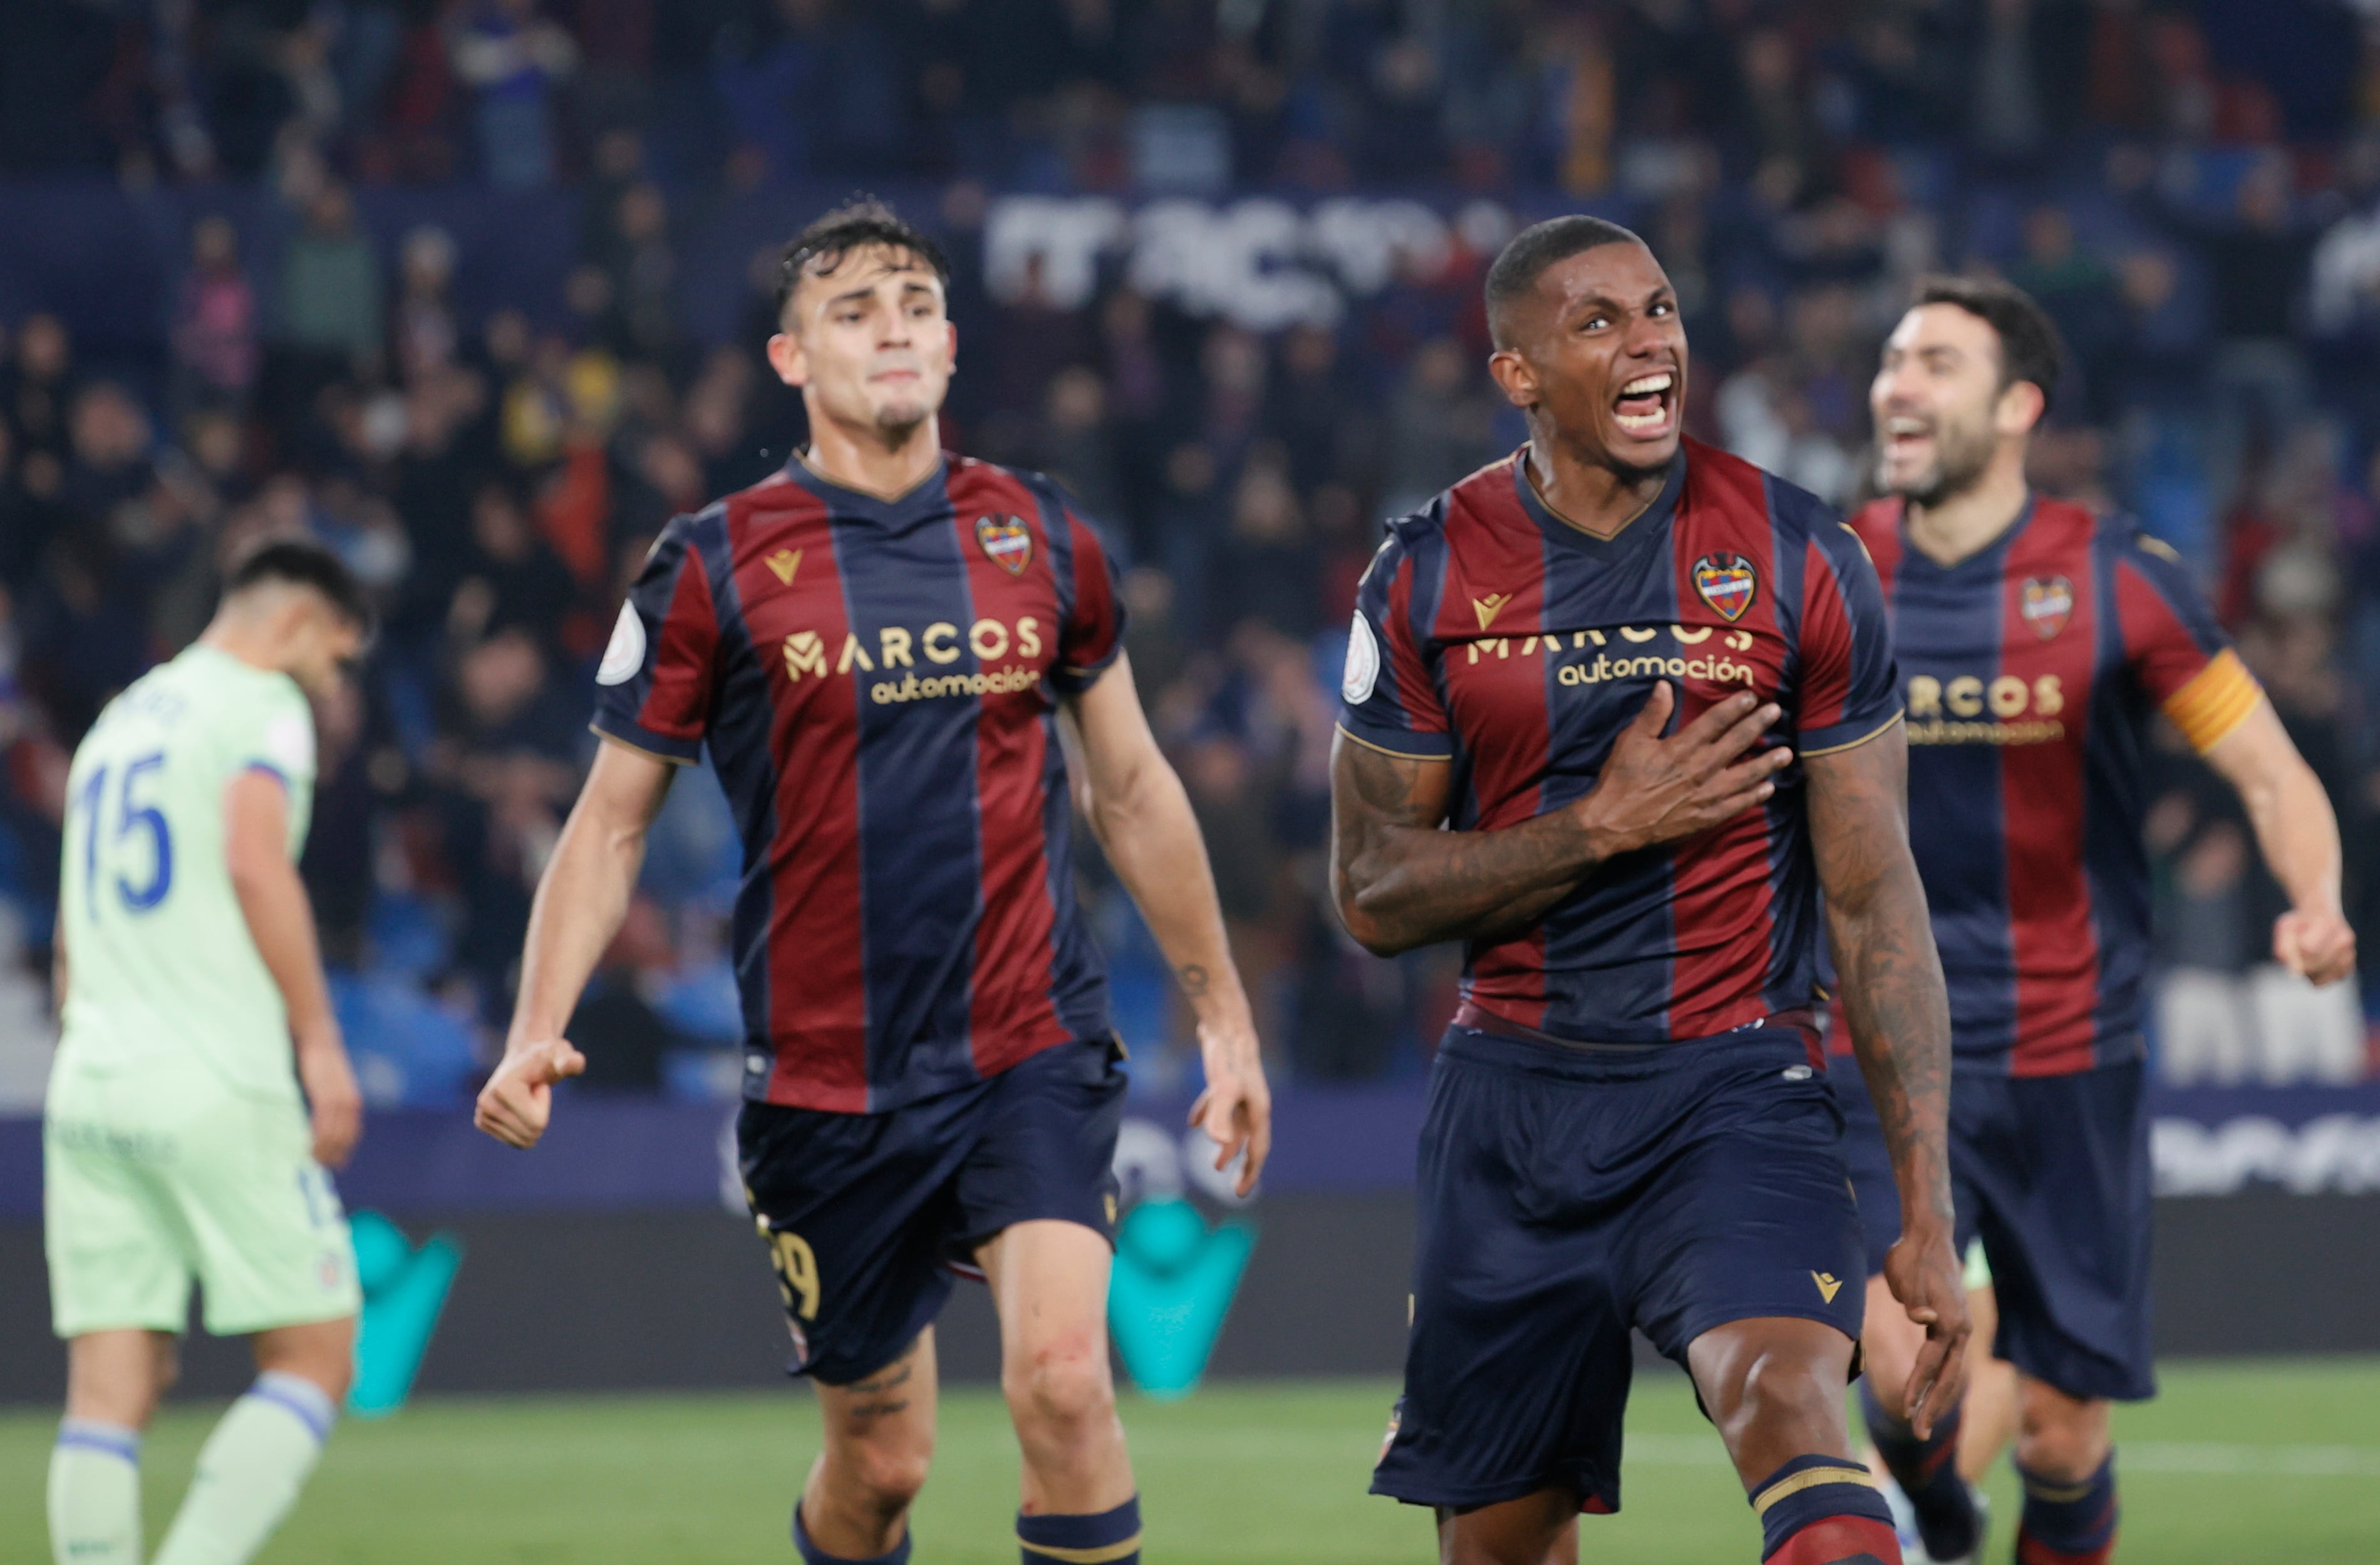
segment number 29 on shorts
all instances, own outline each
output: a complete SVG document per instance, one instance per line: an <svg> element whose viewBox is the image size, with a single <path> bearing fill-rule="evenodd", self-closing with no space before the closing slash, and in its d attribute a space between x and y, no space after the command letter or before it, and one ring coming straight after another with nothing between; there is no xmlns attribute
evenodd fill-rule
<svg viewBox="0 0 2380 1565"><path fill-rule="evenodd" d="M820 1287L815 1255L808 1242L794 1232L771 1231L765 1217L756 1219L756 1226L769 1245L786 1308L804 1321L815 1320L819 1310Z"/></svg>

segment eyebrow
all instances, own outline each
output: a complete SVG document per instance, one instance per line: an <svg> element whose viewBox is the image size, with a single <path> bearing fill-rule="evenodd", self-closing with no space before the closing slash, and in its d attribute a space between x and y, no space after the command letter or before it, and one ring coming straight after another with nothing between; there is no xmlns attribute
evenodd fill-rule
<svg viewBox="0 0 2380 1565"><path fill-rule="evenodd" d="M1623 310L1632 308L1623 301L1610 296L1597 292L1585 296L1577 301L1576 308L1582 309ZM1645 295L1641 305L1634 308L1644 308L1667 299L1674 301L1675 294L1674 285L1664 283Z"/></svg>
<svg viewBox="0 0 2380 1565"><path fill-rule="evenodd" d="M868 299L874 294L874 285L870 284L830 296L824 303L830 309L847 303ZM903 293L921 292L930 295L934 290L932 284L913 277L903 285Z"/></svg>

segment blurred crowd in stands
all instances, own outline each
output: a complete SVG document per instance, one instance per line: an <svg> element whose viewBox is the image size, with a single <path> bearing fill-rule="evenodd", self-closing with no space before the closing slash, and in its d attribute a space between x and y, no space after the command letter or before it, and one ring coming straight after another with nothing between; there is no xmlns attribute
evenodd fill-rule
<svg viewBox="0 0 2380 1565"><path fill-rule="evenodd" d="M1866 382L1912 280L1931 268L1993 269L2035 292L2065 331L2072 364L2037 451L2040 485L2131 513L2186 553L2338 806L2350 847L2350 914L2380 950L2374 710L2380 675L2380 9L2296 0L2288 29L2240 0L35 0L0 7L0 191L75 180L174 221L175 282L129 336L34 297L0 300L0 1100L38 1094L43 984L66 758L108 697L199 631L226 555L260 532L306 527L334 540L380 596L386 625L360 686L321 717L323 769L305 867L369 1091L382 1100L444 1101L468 1089L504 1016L529 895L589 754L590 668L622 589L662 521L780 467L801 437L800 402L767 369L767 250L735 311L688 299L685 257L734 203L869 183L918 192L952 250L962 353L945 437L954 448L1059 474L1126 559L1135 673L1207 830L1226 913L1281 1071L1313 1080L1410 1073L1453 1001L1451 952L1376 963L1338 934L1321 893L1328 757L1348 610L1380 524L1522 440L1486 376L1480 275L1514 221L1584 208L1638 226L1678 283L1693 346L1689 427L1845 506L1865 497ZM1292 325L1260 331L1102 252L1085 287L989 265L986 222L1003 196L1315 202L1353 192L1406 196L1454 219ZM2175 1070L2210 1079L2366 1074L2362 1015L2257 987L2276 898L2232 800L2173 754L2152 817L2164 954L2195 1027ZM737 854L716 789L698 776L674 791L633 915L575 1027L602 1085L706 1094L734 1081L736 1018L722 940ZM575 200L580 226L559 299L460 303L464 254L433 198L455 186ZM1096 864L1087 869L1140 1071L1170 1088L1191 1060L1148 935ZM245 226L209 207L212 191L249 193Z"/></svg>

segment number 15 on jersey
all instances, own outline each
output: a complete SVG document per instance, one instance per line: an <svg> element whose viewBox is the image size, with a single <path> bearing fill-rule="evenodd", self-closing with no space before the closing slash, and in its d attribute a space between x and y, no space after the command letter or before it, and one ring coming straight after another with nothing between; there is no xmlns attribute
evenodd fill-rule
<svg viewBox="0 0 2380 1565"><path fill-rule="evenodd" d="M166 758L160 751L131 759L118 771L105 763L95 768L79 789L73 804L83 819L82 864L85 908L91 916L97 916L102 872L103 841L113 890L128 911L138 915L155 909L170 892L174 865L172 833L164 814L148 798ZM136 880L130 870L146 867L145 879Z"/></svg>

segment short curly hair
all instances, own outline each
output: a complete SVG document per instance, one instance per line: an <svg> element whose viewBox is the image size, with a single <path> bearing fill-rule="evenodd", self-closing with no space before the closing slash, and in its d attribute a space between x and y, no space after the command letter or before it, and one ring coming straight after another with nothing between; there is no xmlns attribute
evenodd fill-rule
<svg viewBox="0 0 2380 1565"><path fill-rule="evenodd" d="M931 270L946 286L949 280L948 259L936 242L899 215L889 204L863 194L819 217L787 243L781 255L775 291L776 314L779 321L804 275L831 275L853 251L880 247L900 251Z"/></svg>

